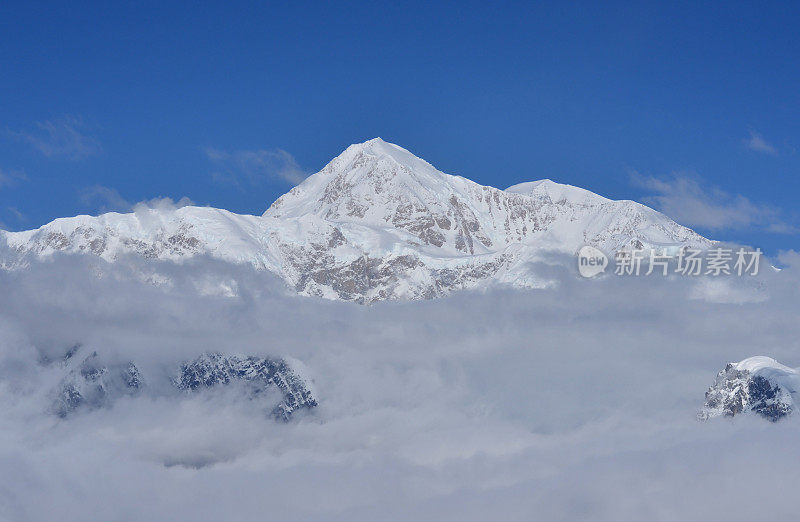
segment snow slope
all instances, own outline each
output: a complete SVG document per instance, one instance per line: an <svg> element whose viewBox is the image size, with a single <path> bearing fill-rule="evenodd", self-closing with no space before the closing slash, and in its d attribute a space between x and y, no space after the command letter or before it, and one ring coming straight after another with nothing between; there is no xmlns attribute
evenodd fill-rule
<svg viewBox="0 0 800 522"><path fill-rule="evenodd" d="M0 232L7 247L1 263L6 269L24 266L30 259L51 256L54 252L91 253L111 262L123 254L133 253L149 258L179 261L201 254L274 272L301 294L365 302L383 299L428 299L458 289L500 282L534 288L548 285L527 268L549 250L571 254L587 243L608 252L634 247L707 247L711 242L652 209L632 201L614 201L582 189L545 180L519 184L504 190L483 186L462 177L445 174L403 148L377 138L351 146L316 173L278 199L262 216L239 215L220 209L190 206L171 210L139 208L132 213L58 219L38 229L24 232Z"/></svg>

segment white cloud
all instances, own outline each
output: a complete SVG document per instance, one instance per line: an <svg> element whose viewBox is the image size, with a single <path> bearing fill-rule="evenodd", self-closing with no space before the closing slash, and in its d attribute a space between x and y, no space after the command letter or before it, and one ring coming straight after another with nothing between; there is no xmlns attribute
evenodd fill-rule
<svg viewBox="0 0 800 522"><path fill-rule="evenodd" d="M771 205L753 202L745 196L731 194L717 187L702 185L696 178L685 175L677 174L667 178L659 178L633 173L631 177L634 184L655 193L642 199L645 203L653 206L674 220L685 226L706 228L712 231L730 229L757 228L776 233L794 233L798 227L786 222L782 210Z"/></svg>
<svg viewBox="0 0 800 522"><path fill-rule="evenodd" d="M84 188L81 192L80 197L83 203L96 209L100 212L129 212L149 208L155 208L162 211L171 210L195 204L189 197L183 197L176 201L168 197L158 197L148 200L133 203L122 197L116 189L109 187L97 185Z"/></svg>
<svg viewBox="0 0 800 522"><path fill-rule="evenodd" d="M225 183L239 184L243 181L255 185L266 179L276 179L295 185L304 180L309 175L299 165L291 154L281 149L267 150L263 149L255 150L240 150L231 152L210 148L205 150L206 157L215 165L215 170L212 174L215 180Z"/></svg>
<svg viewBox="0 0 800 522"><path fill-rule="evenodd" d="M751 150L771 155L777 155L777 149L765 140L761 135L750 129L750 138L745 140L745 145Z"/></svg>
<svg viewBox="0 0 800 522"><path fill-rule="evenodd" d="M23 172L19 171L13 170L0 169L0 188L1 188L13 185L18 182L27 179Z"/></svg>
<svg viewBox="0 0 800 522"><path fill-rule="evenodd" d="M763 301L726 305L695 298L697 279L631 278L580 281L566 268L557 290L467 292L430 302L376 304L368 307L285 295L276 278L244 267L200 259L177 265L122 258L112 265L64 256L14 273L0 272L0 285L8 297L0 301L0 493L0 518L12 520L223 519L332 520L433 520L542 519L643 520L776 519L796 511L795 489L800 477L800 415L774 424L745 416L702 423L694 418L715 375L727 362L763 353L793 367L800 366L797 286L800 282L797 264L753 279L768 295ZM253 401L239 401L231 394L172 397L161 390L61 421L45 414L50 391L60 378L58 365L42 368L41 355L57 355L76 342L122 359L133 359L147 376L166 374L181 360L206 350L292 356L307 365L321 403L315 412L284 425L269 420ZM210 277L235 278L242 294L227 298L199 294L191 281ZM132 282L130 275L154 268L174 281L170 290ZM768 501L727 502L741 494Z"/></svg>
<svg viewBox="0 0 800 522"><path fill-rule="evenodd" d="M176 210L183 207L195 205L195 202L189 198L184 196L177 200L167 197L158 197L139 202L132 207L134 211L138 208L144 208L155 209L161 211L165 211Z"/></svg>
<svg viewBox="0 0 800 522"><path fill-rule="evenodd" d="M81 192L80 197L83 204L96 208L101 212L126 212L132 209L133 205L119 194L116 189L99 185L96 185L84 188Z"/></svg>
<svg viewBox="0 0 800 522"><path fill-rule="evenodd" d="M27 221L27 217L17 208L12 206L8 207L7 208L7 209L14 217L18 222L23 222Z"/></svg>
<svg viewBox="0 0 800 522"><path fill-rule="evenodd" d="M800 270L800 252L791 250L780 252L777 258L778 262L783 265L792 267L795 270Z"/></svg>
<svg viewBox="0 0 800 522"><path fill-rule="evenodd" d="M796 234L800 233L800 226L797 226L782 222L776 222L768 225L765 229L768 232L782 234Z"/></svg>
<svg viewBox="0 0 800 522"><path fill-rule="evenodd" d="M34 130L26 131L11 131L12 135L27 143L47 157L62 157L75 160L98 154L102 148L97 138L86 132L86 126L83 120L67 115L58 119L41 122L37 122Z"/></svg>

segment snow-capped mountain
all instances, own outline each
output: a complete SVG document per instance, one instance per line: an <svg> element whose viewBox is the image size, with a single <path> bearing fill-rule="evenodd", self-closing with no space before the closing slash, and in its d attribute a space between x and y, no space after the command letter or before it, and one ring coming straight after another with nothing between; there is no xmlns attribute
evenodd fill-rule
<svg viewBox="0 0 800 522"><path fill-rule="evenodd" d="M706 400L703 408L698 417L703 420L710 418L724 416L729 417L748 412L754 413L774 422L790 414L793 409L793 394L800 391L800 374L797 370L783 365L771 358L763 356L755 356L736 363L730 363L718 373L714 383L706 393Z"/></svg>
<svg viewBox="0 0 800 522"><path fill-rule="evenodd" d="M109 213L97 217L83 216L58 219L38 229L24 232L1 232L7 253L2 261L4 268L22 267L32 257L46 257L55 252L91 253L111 262L123 254L134 253L145 257L178 261L201 254L274 272L301 294L364 302L382 299L432 298L456 289L495 283L529 287L547 286L548 282L532 273L529 266L549 250L571 254L587 243L609 253L630 247L707 247L711 242L646 206L630 201L614 201L582 189L545 180L519 184L504 190L480 185L462 177L445 174L403 148L377 138L351 146L316 173L278 199L262 216L241 215L209 207L184 207L176 210L142 208L128 214Z"/></svg>

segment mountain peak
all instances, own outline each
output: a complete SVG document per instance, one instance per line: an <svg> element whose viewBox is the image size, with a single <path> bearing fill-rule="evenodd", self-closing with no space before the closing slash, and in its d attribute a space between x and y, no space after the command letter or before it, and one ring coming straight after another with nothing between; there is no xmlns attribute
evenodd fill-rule
<svg viewBox="0 0 800 522"><path fill-rule="evenodd" d="M520 183L507 188L504 192L536 197L547 197L553 201L560 201L565 200L574 202L583 201L590 199L596 202L609 202L612 201L588 190L578 187L566 184L558 183L549 179L543 179L535 181Z"/></svg>
<svg viewBox="0 0 800 522"><path fill-rule="evenodd" d="M74 218L56 221L35 231L0 234L0 253L6 250L11 257L7 260L0 257L0 266L19 266L29 256L42 257L58 251L93 253L111 261L125 253L138 253L145 257L174 260L204 254L273 271L301 293L363 302L377 299L434 297L454 289L499 282L531 287L546 284L527 268L545 250L572 254L586 243L610 253L627 247L706 246L709 241L646 206L624 201L612 201L583 189L546 180L524 183L502 190L442 172L406 149L378 138L349 146L322 169L279 198L261 217L237 215L217 209L192 207L175 211Z"/></svg>
<svg viewBox="0 0 800 522"><path fill-rule="evenodd" d="M264 216L281 217L314 214L328 218L357 215L363 217L370 207L389 204L388 199L420 200L426 198L425 194L431 190L445 186L450 176L439 171L432 165L404 148L377 137L367 141L350 145L320 171L310 176L288 193L282 196L265 212Z"/></svg>
<svg viewBox="0 0 800 522"><path fill-rule="evenodd" d="M703 239L647 207L612 201L586 190L547 179L515 185L504 191L442 172L402 147L375 138L349 147L321 170L280 198L266 211L265 217L279 219L318 219L338 227L356 225L368 228L388 245L414 244L432 254L449 256L472 255L501 255L507 247L516 244L531 244L541 248L565 249L572 252L587 243L613 250L631 245L702 243Z"/></svg>
<svg viewBox="0 0 800 522"><path fill-rule="evenodd" d="M386 141L379 137L377 137L361 143L352 144L326 166L323 171L328 170L328 166L332 166L331 171L340 170L357 158L362 158L389 159L394 161L411 169L436 170L431 164L410 152L410 151L398 145Z"/></svg>
<svg viewBox="0 0 800 522"><path fill-rule="evenodd" d="M384 140L380 137L376 137L371 139L370 139L360 144L355 144L357 145L361 145L365 146L377 144L390 144Z"/></svg>

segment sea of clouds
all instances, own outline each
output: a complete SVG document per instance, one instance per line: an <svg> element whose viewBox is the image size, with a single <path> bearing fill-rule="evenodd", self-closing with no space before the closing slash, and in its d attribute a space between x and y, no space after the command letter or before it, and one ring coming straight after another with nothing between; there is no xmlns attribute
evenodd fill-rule
<svg viewBox="0 0 800 522"><path fill-rule="evenodd" d="M784 270L763 269L757 278L608 277L581 281L573 264L531 267L559 282L550 289L465 291L433 301L359 305L294 296L270 275L202 258L179 266L130 259L111 264L64 255L0 277L0 520L710 520L790 519L800 511L796 489L800 479L800 419L797 414L775 424L750 416L700 422L695 418L708 387L725 363L764 354L792 367L800 366L800 256L790 252L779 259ZM117 400L112 406L59 418L47 411L64 369L41 361L59 358L76 343L111 360L133 360L150 380L207 351L290 357L305 364L320 405L286 423L275 422L258 403L227 389L181 396L157 389Z"/></svg>

